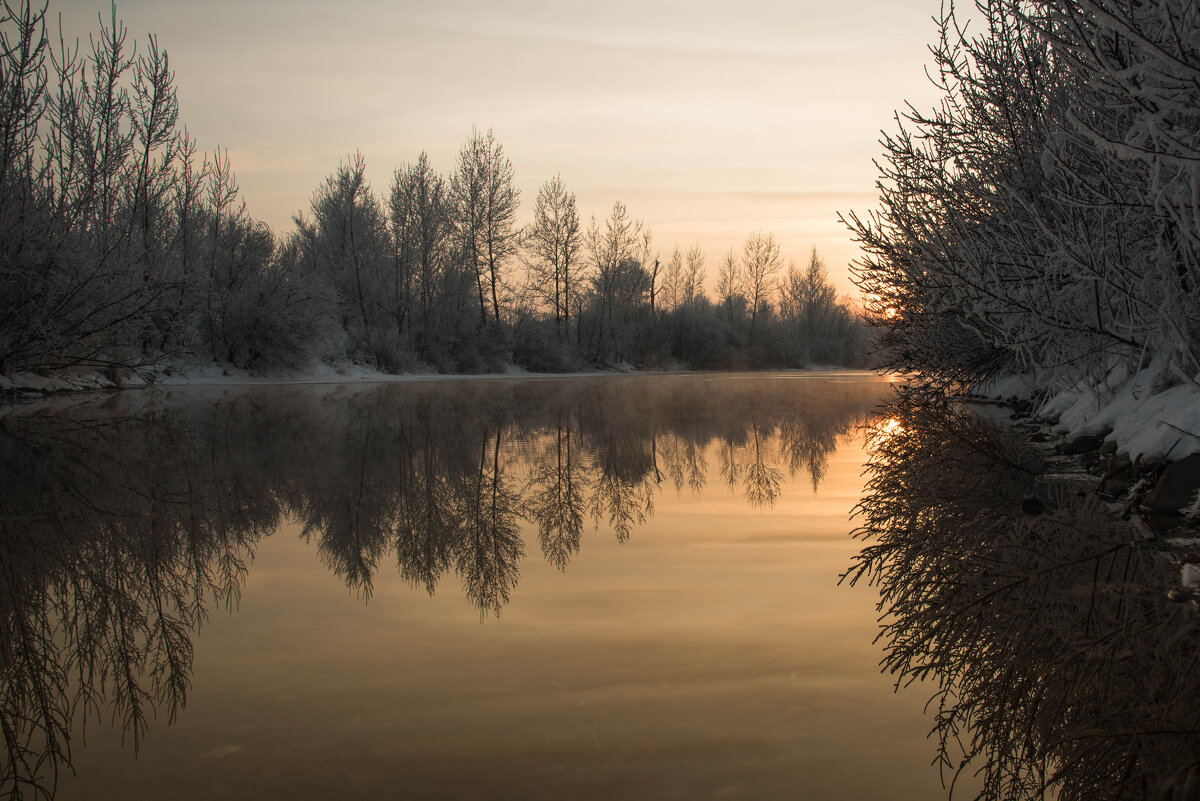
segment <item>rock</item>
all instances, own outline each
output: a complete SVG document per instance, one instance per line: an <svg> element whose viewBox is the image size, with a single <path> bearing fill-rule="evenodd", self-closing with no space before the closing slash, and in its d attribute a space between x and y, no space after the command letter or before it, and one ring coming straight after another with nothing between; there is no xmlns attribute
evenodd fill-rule
<svg viewBox="0 0 1200 801"><path fill-rule="evenodd" d="M1109 453L1105 459L1106 469L1110 472L1128 471L1132 474L1135 470L1135 465L1128 455L1124 454Z"/></svg>
<svg viewBox="0 0 1200 801"><path fill-rule="evenodd" d="M1200 592L1193 588L1188 588L1173 588L1168 593L1169 600L1176 602L1184 602L1197 600L1200 596Z"/></svg>
<svg viewBox="0 0 1200 801"><path fill-rule="evenodd" d="M1105 460L1106 464L1098 490L1107 497L1114 498L1123 498L1139 482L1140 478L1133 464L1127 456L1123 455L1109 454Z"/></svg>
<svg viewBox="0 0 1200 801"><path fill-rule="evenodd" d="M1034 481L1041 484L1074 487L1080 489L1088 489L1095 488L1101 483L1101 477L1091 472L1074 470L1076 471L1047 472L1035 476Z"/></svg>
<svg viewBox="0 0 1200 801"><path fill-rule="evenodd" d="M1125 497L1137 483L1137 478L1130 472L1111 472L1105 474L1098 489L1103 494L1114 499Z"/></svg>
<svg viewBox="0 0 1200 801"><path fill-rule="evenodd" d="M1090 453L1099 450L1104 443L1105 437L1102 435L1084 435L1069 442L1062 446L1061 453L1072 455L1078 455Z"/></svg>
<svg viewBox="0 0 1200 801"><path fill-rule="evenodd" d="M1180 586L1169 591L1168 596L1171 600L1179 602L1188 601L1195 601L1200 599L1200 564L1186 563L1181 568Z"/></svg>
<svg viewBox="0 0 1200 801"><path fill-rule="evenodd" d="M1189 506L1200 490L1200 454L1194 454L1167 465L1153 490L1147 495L1143 503L1147 507L1156 511L1177 512Z"/></svg>

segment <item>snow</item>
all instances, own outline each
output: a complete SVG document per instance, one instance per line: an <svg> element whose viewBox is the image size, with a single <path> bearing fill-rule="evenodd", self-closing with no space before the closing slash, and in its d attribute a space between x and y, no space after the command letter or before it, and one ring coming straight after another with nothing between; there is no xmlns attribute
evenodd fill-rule
<svg viewBox="0 0 1200 801"><path fill-rule="evenodd" d="M1080 385L1052 394L1044 389L1052 383L1041 376L1011 376L991 382L977 391L986 397L1005 399L1035 399L1040 393L1050 395L1040 406L1039 418L1057 420L1055 431L1069 440L1086 435L1106 435L1106 440L1116 443L1118 452L1134 460L1176 460L1200 450L1200 383L1181 383L1161 389L1163 372L1157 364L1152 364L1132 376L1122 367L1114 368L1104 383L1097 386Z"/></svg>
<svg viewBox="0 0 1200 801"><path fill-rule="evenodd" d="M227 365L175 363L156 369L122 375L118 380L100 370L77 371L48 375L17 373L10 377L0 376L0 392L22 392L38 394L153 386L172 388L195 386L199 387L296 384L355 383L384 383L419 380L496 379L519 377L553 377L558 374L531 373L523 368L511 365L502 373L478 375L450 375L431 372L418 372L398 374L385 373L363 365L349 364L331 365L322 363L302 370L276 372L268 374L254 373Z"/></svg>
<svg viewBox="0 0 1200 801"><path fill-rule="evenodd" d="M1181 567L1181 585L1185 588L1196 592L1200 592L1200 564L1186 563Z"/></svg>
<svg viewBox="0 0 1200 801"><path fill-rule="evenodd" d="M1200 490L1197 490L1189 503L1179 510L1179 514L1184 518L1185 524L1190 525L1200 524Z"/></svg>
<svg viewBox="0 0 1200 801"><path fill-rule="evenodd" d="M366 366L353 364L332 365L321 363L303 370L265 374L254 373L227 365L212 364L198 365L180 365L169 367L155 376L155 383L161 386L171 387L182 386L256 385L298 383L330 383L381 382L424 377L438 377L433 373L405 374L401 375L387 374Z"/></svg>
<svg viewBox="0 0 1200 801"><path fill-rule="evenodd" d="M977 392L987 397L1006 400L1027 399L1032 398L1037 389L1037 383L1032 375L1013 375L996 379L979 388Z"/></svg>
<svg viewBox="0 0 1200 801"><path fill-rule="evenodd" d="M1059 401L1064 409L1059 417L1058 430L1069 437L1109 432L1107 439L1117 444L1118 452L1128 455L1131 459L1154 460L1178 459L1200 450L1200 388L1188 385L1178 385L1155 393L1135 378L1125 381L1112 396L1106 399L1090 392L1075 392L1073 400L1068 394ZM1055 398L1046 410L1053 413Z"/></svg>
<svg viewBox="0 0 1200 801"><path fill-rule="evenodd" d="M115 378L98 370L72 370L50 375L17 372L10 376L0 376L0 392L24 391L40 393L97 390L136 386L143 386L147 383L145 377L132 373Z"/></svg>

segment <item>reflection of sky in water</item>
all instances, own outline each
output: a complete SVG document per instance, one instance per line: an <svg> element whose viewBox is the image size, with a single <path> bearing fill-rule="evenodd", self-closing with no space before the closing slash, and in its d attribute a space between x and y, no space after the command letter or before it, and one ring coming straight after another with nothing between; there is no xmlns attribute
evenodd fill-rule
<svg viewBox="0 0 1200 801"><path fill-rule="evenodd" d="M923 690L893 695L889 678L878 674L874 594L835 586L856 550L847 516L860 494L863 454L855 430L886 390L887 382L772 379L721 382L689 377L551 382L462 382L353 391L331 388L226 393L213 403L162 403L154 415L170 459L141 443L142 452L119 448L103 463L129 472L117 483L172 482L168 464L183 465L192 489L221 486L200 505L204 519L236 520L256 504L285 510L279 531L256 541L236 614L215 610L196 638L191 692L176 724L153 720L136 759L115 730L89 723L87 748L74 748L78 778L63 777L59 798L195 797L704 798L926 798L940 794L920 711ZM377 548L365 531L380 515L361 506L403 507L397 493L427 463L442 466L451 485L487 490L497 471L524 510L532 478L561 461L565 431L587 487L597 487L605 469L625 482L645 482L652 507L621 542L607 514L585 513L580 545L562 570L544 555L537 522L515 518L522 557L508 604L482 620L451 560L432 593L403 579L391 542ZM349 541L374 555L370 598L321 563L344 565ZM774 472L776 499L750 507L744 476L757 460ZM301 521L357 520L348 538L315 528L303 538ZM94 420L99 412L74 410L74 418ZM100 451L95 432L82 438Z"/></svg>

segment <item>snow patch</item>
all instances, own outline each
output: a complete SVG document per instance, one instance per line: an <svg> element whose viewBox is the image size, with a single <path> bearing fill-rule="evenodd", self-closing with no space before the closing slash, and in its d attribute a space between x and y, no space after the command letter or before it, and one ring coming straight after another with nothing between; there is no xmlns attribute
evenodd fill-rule
<svg viewBox="0 0 1200 801"><path fill-rule="evenodd" d="M974 393L984 397L999 400L1030 400L1038 390L1038 386L1034 376L1026 374L1024 375L1012 375L993 379L974 388Z"/></svg>
<svg viewBox="0 0 1200 801"><path fill-rule="evenodd" d="M1140 375L1126 380L1108 399L1091 392L1076 392L1073 399L1065 397L1053 399L1043 412L1053 415L1060 410L1053 407L1056 400L1061 406L1057 430L1069 437L1109 432L1106 440L1116 442L1119 452L1135 460L1176 460L1200 450L1200 388L1189 385L1177 385L1155 393Z"/></svg>
<svg viewBox="0 0 1200 801"><path fill-rule="evenodd" d="M1180 514L1184 517L1186 523L1191 523L1200 520L1200 491L1197 491L1193 497L1189 505L1180 510Z"/></svg>
<svg viewBox="0 0 1200 801"><path fill-rule="evenodd" d="M1045 420L1056 420L1055 431L1068 439L1091 435L1106 435L1106 440L1116 443L1118 451L1133 460L1176 460L1200 451L1200 385L1187 383L1165 386L1164 371L1158 363L1152 363L1144 369L1132 375L1124 365L1116 365L1103 382L1094 385L1082 383L1050 395L1040 406L1038 416ZM1024 375L1006 377L989 382L978 389L979 394L998 399L1031 399L1054 383L1044 376Z"/></svg>
<svg viewBox="0 0 1200 801"><path fill-rule="evenodd" d="M1186 563L1181 567L1181 584L1183 588L1196 592L1200 592L1200 564Z"/></svg>

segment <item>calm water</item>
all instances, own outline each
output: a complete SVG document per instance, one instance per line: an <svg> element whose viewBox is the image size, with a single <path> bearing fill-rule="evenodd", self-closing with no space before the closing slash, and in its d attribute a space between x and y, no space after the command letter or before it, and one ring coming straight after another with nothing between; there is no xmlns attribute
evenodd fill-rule
<svg viewBox="0 0 1200 801"><path fill-rule="evenodd" d="M21 407L0 418L3 542L5 780L38 778L62 799L142 798L935 798L943 796L922 710L928 691L893 692L893 679L880 674L874 589L836 585L858 550L847 515L862 494L862 431L889 385L865 374L826 374L421 382L138 393Z"/></svg>
<svg viewBox="0 0 1200 801"><path fill-rule="evenodd" d="M858 373L447 381L177 391L49 400L0 412L0 797L109 798L699 799L940 799L954 780L958 798L1191 799L1200 795L1200 609L1168 600L1182 554L1200 541L1159 536L1079 485L1046 475L1064 467L977 416L943 402L882 405L888 382Z"/></svg>
<svg viewBox="0 0 1200 801"><path fill-rule="evenodd" d="M1180 561L1200 561L1196 524L1159 534L1122 501L1099 497L1051 447L1036 449L965 409L926 400L892 406L876 420L870 435L871 465L860 519L865 546L851 575L868 580L882 592L885 626L881 640L887 669L905 681L924 679L935 694L930 709L936 744L948 778L958 773L988 799L1159 799L1177 801L1200 798L1200 606L1169 599L1180 578Z"/></svg>

